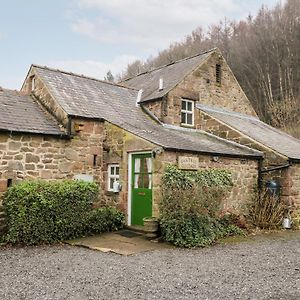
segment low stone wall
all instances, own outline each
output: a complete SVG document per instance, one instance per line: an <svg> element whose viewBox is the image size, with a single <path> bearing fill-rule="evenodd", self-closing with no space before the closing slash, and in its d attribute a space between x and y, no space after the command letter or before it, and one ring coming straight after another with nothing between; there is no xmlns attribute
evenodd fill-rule
<svg viewBox="0 0 300 300"><path fill-rule="evenodd" d="M54 137L32 134L16 134L0 133L0 193L5 192L8 186L21 180L28 179L44 179L48 180L57 179L70 179L79 174L87 174L92 176L95 181L101 183L102 179L101 175L102 157L103 124L99 122L77 120L81 125L80 129L72 139L62 139Z"/></svg>

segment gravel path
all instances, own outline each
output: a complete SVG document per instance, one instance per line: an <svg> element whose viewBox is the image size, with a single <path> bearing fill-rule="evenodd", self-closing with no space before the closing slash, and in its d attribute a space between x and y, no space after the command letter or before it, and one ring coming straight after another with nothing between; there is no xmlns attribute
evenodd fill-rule
<svg viewBox="0 0 300 300"><path fill-rule="evenodd" d="M46 247L8 248L0 248L0 299L78 299L82 300L89 299L259 299L283 299L296 300L300 299L300 233L299 236L285 240L266 241L214 246L210 248L194 250L164 250L144 253L127 257L109 253L104 253L81 248L62 245Z"/></svg>

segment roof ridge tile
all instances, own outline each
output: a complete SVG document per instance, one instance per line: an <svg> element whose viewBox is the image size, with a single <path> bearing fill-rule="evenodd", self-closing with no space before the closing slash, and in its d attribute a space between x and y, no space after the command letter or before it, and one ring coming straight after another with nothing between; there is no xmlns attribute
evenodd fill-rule
<svg viewBox="0 0 300 300"><path fill-rule="evenodd" d="M93 80L99 82L106 84L115 86L132 90L138 91L139 90L132 87L125 86L119 83L115 83L103 80L93 77L81 74L75 73L68 71L63 70L46 66L42 66L37 64L32 64L32 67L49 70L50 71L57 72L68 75L79 77L85 79Z"/></svg>

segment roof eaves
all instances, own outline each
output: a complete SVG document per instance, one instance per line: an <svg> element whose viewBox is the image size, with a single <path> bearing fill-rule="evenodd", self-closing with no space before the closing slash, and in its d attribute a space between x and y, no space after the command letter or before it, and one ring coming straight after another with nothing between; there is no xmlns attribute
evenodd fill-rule
<svg viewBox="0 0 300 300"><path fill-rule="evenodd" d="M216 120L222 124L223 124L233 130L246 137L253 142L261 146L262 147L272 151L284 159L288 158L289 157L285 154L278 151L267 145L263 144L263 143L258 141L253 138L242 132L238 129L230 125L224 121L219 119L216 117L203 110L201 111L208 115L215 120ZM261 122L258 118L257 121ZM248 147L243 145L242 145L244 147ZM252 149L252 150L254 149L250 148L248 149ZM228 139L227 141L229 141ZM257 149L256 151L258 151ZM261 152L260 150L259 152Z"/></svg>
<svg viewBox="0 0 300 300"><path fill-rule="evenodd" d="M58 133L43 131L39 131L21 130L17 130L13 129L13 130L8 129L0 128L0 132L8 133L11 134L15 133L20 134L27 134L42 135L58 137L65 139L69 139L70 137L67 133L61 132L62 133L56 132Z"/></svg>
<svg viewBox="0 0 300 300"><path fill-rule="evenodd" d="M230 144L236 147L241 149L246 150L253 153L254 156L262 157L263 156L263 152L256 150L253 149L247 146L239 144L235 142L219 137L215 135L202 130L190 128L186 128L168 124L163 124L164 127L176 130L179 130L189 132L193 132L203 134L209 136L222 142L228 144ZM251 156L253 154L248 154Z"/></svg>
<svg viewBox="0 0 300 300"><path fill-rule="evenodd" d="M188 152L189 153L200 153L206 155L212 155L224 157L240 158L244 158L251 159L259 160L263 157L260 155L243 154L225 153L214 151L209 151L211 152L206 151L196 150L190 150L177 148L167 146L169 147L162 147L167 151Z"/></svg>

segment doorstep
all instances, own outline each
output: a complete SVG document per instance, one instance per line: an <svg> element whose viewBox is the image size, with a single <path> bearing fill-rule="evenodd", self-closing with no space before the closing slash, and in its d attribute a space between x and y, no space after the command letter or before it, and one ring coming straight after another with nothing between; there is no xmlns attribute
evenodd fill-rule
<svg viewBox="0 0 300 300"><path fill-rule="evenodd" d="M66 241L66 243L75 246L79 246L103 252L111 252L123 255L131 255L143 252L150 251L173 248L174 247L166 243L158 242L156 240L150 241L145 235L140 232L125 229L119 231L90 236Z"/></svg>

